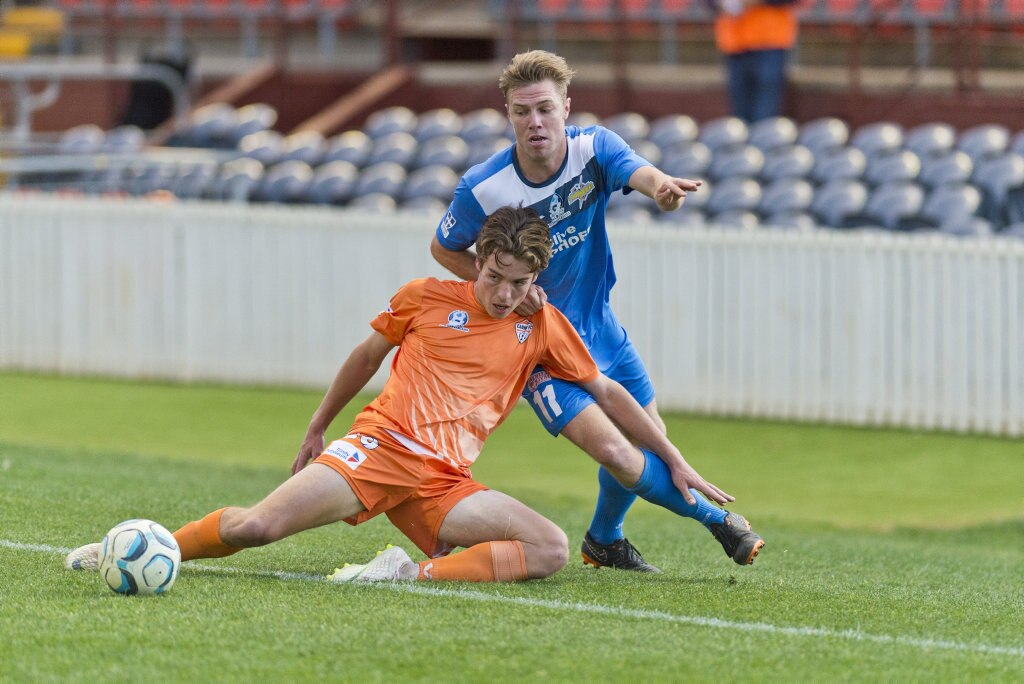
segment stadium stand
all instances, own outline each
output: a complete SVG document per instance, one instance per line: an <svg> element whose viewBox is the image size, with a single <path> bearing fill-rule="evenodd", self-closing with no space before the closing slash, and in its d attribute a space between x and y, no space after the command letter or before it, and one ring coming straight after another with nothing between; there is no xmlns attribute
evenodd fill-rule
<svg viewBox="0 0 1024 684"><path fill-rule="evenodd" d="M807 148L816 156L824 151L845 146L849 140L849 126L843 121L833 117L826 117L806 122L800 126L797 138L797 143Z"/></svg>
<svg viewBox="0 0 1024 684"><path fill-rule="evenodd" d="M970 180L974 167L974 163L970 156L961 151L949 149L945 152L922 155L921 174L918 179L922 184L930 188L949 183L964 183Z"/></svg>
<svg viewBox="0 0 1024 684"><path fill-rule="evenodd" d="M809 177L814 164L814 156L806 146L793 144L775 148L765 157L765 161L761 171L761 178L763 182L768 182L785 179L804 179Z"/></svg>
<svg viewBox="0 0 1024 684"><path fill-rule="evenodd" d="M341 206L353 196L359 173L358 168L350 162L341 160L327 162L315 170L314 176L307 190L306 201L316 204L332 205Z"/></svg>
<svg viewBox="0 0 1024 684"><path fill-rule="evenodd" d="M712 180L719 181L735 177L742 177L755 178L760 176L765 163L765 156L758 148L751 145L739 144L732 146L718 148L714 153L708 170L708 174Z"/></svg>
<svg viewBox="0 0 1024 684"><path fill-rule="evenodd" d="M866 157L860 149L853 147L830 147L817 153L810 173L811 179L817 183L823 184L842 179L858 180L863 177L867 164Z"/></svg>
<svg viewBox="0 0 1024 684"><path fill-rule="evenodd" d="M753 123L749 127L749 134L747 143L766 153L772 152L778 148L790 146L796 142L799 133L797 124L787 117L773 117Z"/></svg>

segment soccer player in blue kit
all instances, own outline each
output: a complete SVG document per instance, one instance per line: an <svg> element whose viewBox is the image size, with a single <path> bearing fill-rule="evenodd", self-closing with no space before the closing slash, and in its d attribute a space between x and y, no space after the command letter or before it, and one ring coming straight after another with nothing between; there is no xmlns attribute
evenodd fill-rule
<svg viewBox="0 0 1024 684"><path fill-rule="evenodd" d="M516 143L465 173L430 245L433 258L459 277L470 280L478 276L472 247L485 217L500 206L534 207L552 228L553 256L517 312L528 316L548 301L558 307L578 331L601 371L624 386L664 432L666 427L657 410L654 388L638 353L610 307L608 294L616 281L605 223L605 208L612 193L638 191L652 198L663 212L679 209L687 193L697 191L701 182L670 177L636 154L619 136L605 128L566 126L571 104L566 91L574 73L562 57L538 49L516 55L498 78ZM751 564L765 543L743 516L711 504L693 486L709 491L697 472L664 462L654 454L633 445L580 386L553 378L541 367L536 368L522 392L552 436L562 434L600 463L597 508L582 545L583 562L599 567L658 572L624 536L621 525L637 495L705 525L737 564ZM713 485L708 496L722 506L735 499Z"/></svg>

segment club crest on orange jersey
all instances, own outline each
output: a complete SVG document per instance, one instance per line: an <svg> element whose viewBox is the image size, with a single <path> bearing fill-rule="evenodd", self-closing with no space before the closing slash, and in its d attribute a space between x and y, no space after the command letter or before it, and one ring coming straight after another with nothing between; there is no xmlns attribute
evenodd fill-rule
<svg viewBox="0 0 1024 684"><path fill-rule="evenodd" d="M465 332L469 332L467 326L469 316L467 312L462 310L453 310L448 316L447 323L439 325L441 327L445 327Z"/></svg>
<svg viewBox="0 0 1024 684"><path fill-rule="evenodd" d="M521 344L525 342L531 333L533 328L533 324L527 321L519 321L515 326L516 335L519 342Z"/></svg>

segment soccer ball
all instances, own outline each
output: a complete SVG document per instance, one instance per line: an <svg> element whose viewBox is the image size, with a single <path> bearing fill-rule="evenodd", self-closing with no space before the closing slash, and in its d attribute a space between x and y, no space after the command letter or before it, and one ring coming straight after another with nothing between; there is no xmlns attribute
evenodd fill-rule
<svg viewBox="0 0 1024 684"><path fill-rule="evenodd" d="M180 564L180 552L177 542L168 530L156 522L144 519L133 519L121 523L112 528L101 542L99 571L105 582L116 593L130 595L146 595L161 594L169 590L177 577Z"/></svg>

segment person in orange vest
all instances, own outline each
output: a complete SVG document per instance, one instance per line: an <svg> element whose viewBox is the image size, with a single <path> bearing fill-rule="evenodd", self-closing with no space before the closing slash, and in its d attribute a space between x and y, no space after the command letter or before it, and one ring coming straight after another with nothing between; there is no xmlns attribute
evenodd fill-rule
<svg viewBox="0 0 1024 684"><path fill-rule="evenodd" d="M795 8L798 0L712 0L717 13L715 28L716 43L725 58L730 103L733 114L749 123L780 114L789 52L795 44L798 25Z"/></svg>

